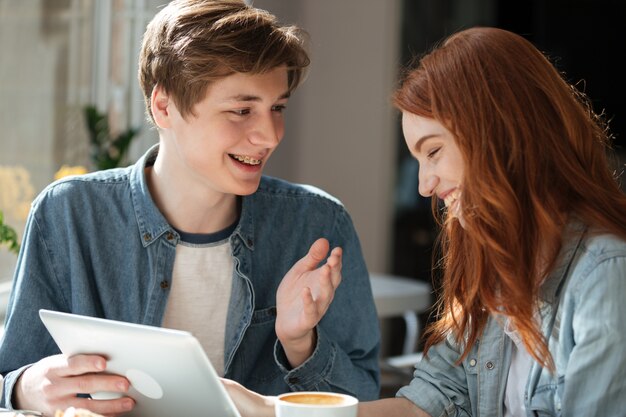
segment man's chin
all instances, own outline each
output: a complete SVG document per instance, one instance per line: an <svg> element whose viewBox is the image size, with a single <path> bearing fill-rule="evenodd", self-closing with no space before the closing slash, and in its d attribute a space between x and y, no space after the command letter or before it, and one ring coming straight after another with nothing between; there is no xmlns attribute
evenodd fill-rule
<svg viewBox="0 0 626 417"><path fill-rule="evenodd" d="M237 188L239 188L235 194L239 196L248 196L253 194L258 190L260 183L260 178L258 181L247 183L246 184L239 187Z"/></svg>

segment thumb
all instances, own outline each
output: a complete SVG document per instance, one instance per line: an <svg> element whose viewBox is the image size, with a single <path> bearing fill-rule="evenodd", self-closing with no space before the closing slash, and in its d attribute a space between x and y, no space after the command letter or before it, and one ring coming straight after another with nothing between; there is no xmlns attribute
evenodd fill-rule
<svg viewBox="0 0 626 417"><path fill-rule="evenodd" d="M298 263L302 267L311 270L317 267L319 263L325 259L328 253L330 246L328 241L324 238L320 238L313 243L310 248L306 256L301 259Z"/></svg>

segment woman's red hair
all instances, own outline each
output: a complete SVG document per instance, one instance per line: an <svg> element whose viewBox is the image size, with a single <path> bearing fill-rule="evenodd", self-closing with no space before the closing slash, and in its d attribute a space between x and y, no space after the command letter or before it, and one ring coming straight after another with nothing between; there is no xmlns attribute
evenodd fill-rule
<svg viewBox="0 0 626 417"><path fill-rule="evenodd" d="M610 137L605 122L592 111L584 95L566 82L547 58L528 41L516 34L496 28L472 28L453 35L420 60L418 66L407 73L400 87L394 94L394 105L402 111L436 119L452 132L464 158L465 166L462 200L464 227L452 220L442 228L439 241L443 255L442 297L440 301L440 318L427 332L426 351L451 333L464 346L461 361L479 337L490 313L501 313L509 317L521 336L528 351L537 360L553 370L553 362L545 340L534 318L540 286L551 270L561 247L562 231L570 216L574 215L595 229L612 233L626 239L626 197L620 189L607 158Z"/></svg>

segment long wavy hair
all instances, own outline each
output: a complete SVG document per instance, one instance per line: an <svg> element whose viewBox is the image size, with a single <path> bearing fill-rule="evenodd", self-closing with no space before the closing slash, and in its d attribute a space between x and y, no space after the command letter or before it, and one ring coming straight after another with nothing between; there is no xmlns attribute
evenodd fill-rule
<svg viewBox="0 0 626 417"><path fill-rule="evenodd" d="M465 162L462 202L464 227L437 211L438 203L433 196L433 211L442 226L438 242L441 248L442 286L438 320L427 330L426 351L451 334L462 347L461 361L465 358L483 330L490 313L506 315L520 334L527 350L536 360L553 370L554 363L535 317L541 284L553 268L561 248L563 229L572 214L597 230L613 233L626 239L626 195L621 191L607 154L611 139L606 121L592 110L586 97L566 81L545 55L520 35L496 28L471 28L452 35L419 60L417 66L408 70L393 97L394 105L402 111L437 120L452 132Z"/></svg>

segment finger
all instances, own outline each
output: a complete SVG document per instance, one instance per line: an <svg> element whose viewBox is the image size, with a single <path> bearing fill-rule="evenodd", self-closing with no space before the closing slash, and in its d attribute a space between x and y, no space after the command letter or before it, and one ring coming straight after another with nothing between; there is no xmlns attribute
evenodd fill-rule
<svg viewBox="0 0 626 417"><path fill-rule="evenodd" d="M328 266L324 266L323 272L319 278L319 293L315 300L318 315L323 315L326 311L334 298L335 288L332 281L332 274L330 269Z"/></svg>
<svg viewBox="0 0 626 417"><path fill-rule="evenodd" d="M77 394L92 394L98 392L111 392L123 394L127 393L131 383L123 377L117 375L107 374L86 374L80 376L68 377L57 379L47 390L50 397L61 399L75 399Z"/></svg>
<svg viewBox="0 0 626 417"><path fill-rule="evenodd" d="M341 271L331 272L331 281L333 288L334 291L336 291L342 280L342 276Z"/></svg>
<svg viewBox="0 0 626 417"><path fill-rule="evenodd" d="M305 327L309 329L313 327L317 324L318 318L318 312L316 303L314 299L310 288L306 287L302 288L301 297L303 308L303 315Z"/></svg>
<svg viewBox="0 0 626 417"><path fill-rule="evenodd" d="M326 299L334 293L335 288L334 284L332 280L333 276L333 270L327 265L322 268L319 279L320 288L322 292L322 296Z"/></svg>
<svg viewBox="0 0 626 417"><path fill-rule="evenodd" d="M342 267L342 252L341 248L335 248L331 253L328 263L331 267L331 279L334 290L338 287L342 279L341 271Z"/></svg>
<svg viewBox="0 0 626 417"><path fill-rule="evenodd" d="M316 268L326 257L328 253L329 249L329 241L323 238L320 238L314 242L311 246L307 255L300 259L296 264L300 268L306 270L312 270Z"/></svg>
<svg viewBox="0 0 626 417"><path fill-rule="evenodd" d="M318 303L318 300L326 297L329 291L334 291L333 285L331 279L331 267L327 264L320 267L315 273L315 281L310 281L311 286L310 288L314 302Z"/></svg>
<svg viewBox="0 0 626 417"><path fill-rule="evenodd" d="M308 255L317 262L315 265L324 260L328 254L330 247L328 240L324 238L319 238L310 247Z"/></svg>
<svg viewBox="0 0 626 417"><path fill-rule="evenodd" d="M129 397L122 397L124 398L109 400L95 400L84 398L77 398L72 401L72 407L79 408L87 409L97 414L109 416L125 413L133 409L135 405L135 401Z"/></svg>
<svg viewBox="0 0 626 417"><path fill-rule="evenodd" d="M51 366L51 370L61 377L80 375L88 373L94 373L101 372L106 369L106 361L104 357L96 355L76 355L68 358L64 356Z"/></svg>
<svg viewBox="0 0 626 417"><path fill-rule="evenodd" d="M331 252L328 261L331 266L337 266L341 267L343 252L341 247L335 247Z"/></svg>
<svg viewBox="0 0 626 417"><path fill-rule="evenodd" d="M69 390L74 393L86 393L107 392L124 393L128 392L130 385L129 381L124 377L112 374L88 374L65 379L63 384L67 385Z"/></svg>

